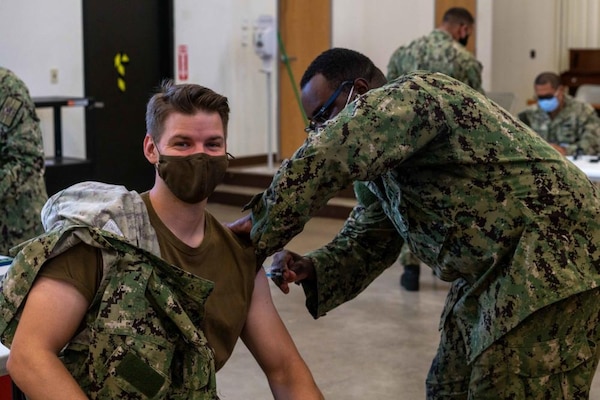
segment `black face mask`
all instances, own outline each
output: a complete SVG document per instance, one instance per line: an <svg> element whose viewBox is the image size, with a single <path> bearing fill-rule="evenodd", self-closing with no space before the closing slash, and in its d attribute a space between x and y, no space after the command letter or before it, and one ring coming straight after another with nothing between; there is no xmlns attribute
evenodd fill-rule
<svg viewBox="0 0 600 400"><path fill-rule="evenodd" d="M459 43L465 47L466 47L468 42L469 36L470 35L466 35L464 38L460 38L458 41Z"/></svg>

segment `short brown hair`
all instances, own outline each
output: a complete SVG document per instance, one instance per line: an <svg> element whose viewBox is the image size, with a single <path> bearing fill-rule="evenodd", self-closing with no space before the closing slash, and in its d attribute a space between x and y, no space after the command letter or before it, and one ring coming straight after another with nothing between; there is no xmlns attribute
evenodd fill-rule
<svg viewBox="0 0 600 400"><path fill-rule="evenodd" d="M176 84L171 80L164 80L158 89L157 93L152 96L147 104L146 115L146 132L157 142L159 141L164 129L164 123L168 116L174 112L176 112L188 115L192 115L201 110L218 113L222 121L225 137L227 136L227 128L230 110L227 98L219 94L208 88L195 84Z"/></svg>

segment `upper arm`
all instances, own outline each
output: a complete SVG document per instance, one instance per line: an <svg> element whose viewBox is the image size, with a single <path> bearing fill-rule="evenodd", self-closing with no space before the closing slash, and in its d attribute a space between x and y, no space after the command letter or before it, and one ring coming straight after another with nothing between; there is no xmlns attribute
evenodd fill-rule
<svg viewBox="0 0 600 400"><path fill-rule="evenodd" d="M101 255L98 248L93 247L85 243L78 243L64 252L46 261L39 272L27 296L12 346L13 351L21 351L19 345L24 342L27 347L39 346L35 348L51 351L56 354L67 344L77 331L81 323L97 289L102 269Z"/></svg>
<svg viewBox="0 0 600 400"><path fill-rule="evenodd" d="M474 59L473 59L468 73L469 75L470 86L474 89L483 94L485 94L482 85L482 67L480 62Z"/></svg>
<svg viewBox="0 0 600 400"><path fill-rule="evenodd" d="M579 140L578 147L582 149L587 154L596 154L600 153L600 119L597 115L595 110L590 106L585 109L585 112L581 119L580 125Z"/></svg>
<svg viewBox="0 0 600 400"><path fill-rule="evenodd" d="M600 118L597 113L595 109L590 105L587 106L585 110L584 122L585 130L597 138L600 134Z"/></svg>
<svg viewBox="0 0 600 400"><path fill-rule="evenodd" d="M386 78L388 82L393 80L397 78L400 75L396 66L396 62L397 54L398 50L396 50L390 58L387 67L387 73Z"/></svg>
<svg viewBox="0 0 600 400"><path fill-rule="evenodd" d="M74 286L64 281L39 276L29 292L21 317L14 336L6 366L13 380L30 399L82 399L87 398L59 358L59 353L72 338L84 317L88 306L87 300Z"/></svg>
<svg viewBox="0 0 600 400"><path fill-rule="evenodd" d="M35 282L28 295L14 338L11 349L11 353L26 350L34 351L37 349L49 351L58 354L71 339L76 332L82 321L89 305L88 300L70 283L50 278L40 277Z"/></svg>
<svg viewBox="0 0 600 400"><path fill-rule="evenodd" d="M272 371L282 370L286 364L301 358L290 335L273 304L269 284L264 272L261 268L257 274L255 280L255 285L248 315L241 337L243 341L267 375Z"/></svg>

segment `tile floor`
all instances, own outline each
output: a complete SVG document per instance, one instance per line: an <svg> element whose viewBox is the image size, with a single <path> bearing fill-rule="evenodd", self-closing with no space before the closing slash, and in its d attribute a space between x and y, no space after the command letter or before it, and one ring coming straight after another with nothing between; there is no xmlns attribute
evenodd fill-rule
<svg viewBox="0 0 600 400"><path fill-rule="evenodd" d="M401 290L398 283L402 267L395 263L355 299L339 307L318 320L313 320L304 307L304 296L300 287L292 287L291 294L283 295L276 286L272 286L274 301L296 344L313 373L326 399L331 400L412 400L425 398L424 380L438 343L437 326L448 284L437 279L424 266L421 275L421 289L418 293ZM219 390L222 400L255 400L272 398L264 375L242 342L240 340L229 362L217 375ZM314 218L307 225L304 231L289 244L288 249L301 253L311 250L328 242L340 228L343 221L334 219ZM233 221L242 215L238 207L214 204L209 206L210 211L223 222ZM600 399L600 373L597 372L590 399Z"/></svg>

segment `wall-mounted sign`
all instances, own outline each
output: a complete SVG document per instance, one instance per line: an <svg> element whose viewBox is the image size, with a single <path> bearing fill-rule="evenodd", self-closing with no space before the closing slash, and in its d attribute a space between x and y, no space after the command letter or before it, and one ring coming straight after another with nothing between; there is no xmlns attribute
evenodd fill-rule
<svg viewBox="0 0 600 400"><path fill-rule="evenodd" d="M116 70L118 75L117 79L117 83L118 89L122 92L126 92L126 86L125 75L126 71L125 67L129 62L129 58L127 54L119 52L115 55L114 60L114 66Z"/></svg>
<svg viewBox="0 0 600 400"><path fill-rule="evenodd" d="M189 78L188 67L188 52L187 45L179 45L178 48L177 61L178 77L179 81L185 81Z"/></svg>

